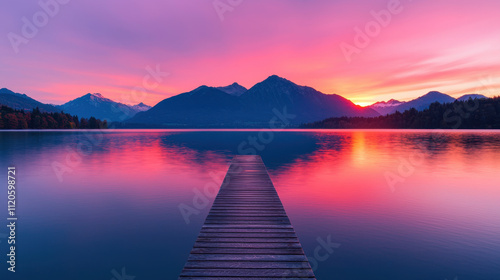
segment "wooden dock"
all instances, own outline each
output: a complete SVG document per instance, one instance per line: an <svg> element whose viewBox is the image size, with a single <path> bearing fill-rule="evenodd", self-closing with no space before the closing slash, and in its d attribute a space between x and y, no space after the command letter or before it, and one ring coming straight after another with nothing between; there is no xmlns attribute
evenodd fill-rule
<svg viewBox="0 0 500 280"><path fill-rule="evenodd" d="M179 279L224 279L228 280L233 279L316 279L308 261L260 156L236 156L232 162L216 198L184 267Z"/></svg>

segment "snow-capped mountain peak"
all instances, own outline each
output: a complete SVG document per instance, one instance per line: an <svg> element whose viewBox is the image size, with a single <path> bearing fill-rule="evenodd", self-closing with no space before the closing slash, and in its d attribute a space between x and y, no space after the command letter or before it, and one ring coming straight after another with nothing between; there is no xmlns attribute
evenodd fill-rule
<svg viewBox="0 0 500 280"><path fill-rule="evenodd" d="M131 106L131 108L139 112L140 111L146 111L150 109L152 107L150 106L145 104L141 102L142 103L140 103L136 105Z"/></svg>
<svg viewBox="0 0 500 280"><path fill-rule="evenodd" d="M85 95L68 102L58 107L68 113L82 117L88 118L92 116L101 119L111 121L123 121L132 117L137 113L148 110L150 107L142 103L133 106L116 102L103 96L101 93L89 93Z"/></svg>
<svg viewBox="0 0 500 280"><path fill-rule="evenodd" d="M404 103L404 102L399 101L394 99L392 99L388 101L383 101L377 102L372 105L374 107L382 108L398 106Z"/></svg>

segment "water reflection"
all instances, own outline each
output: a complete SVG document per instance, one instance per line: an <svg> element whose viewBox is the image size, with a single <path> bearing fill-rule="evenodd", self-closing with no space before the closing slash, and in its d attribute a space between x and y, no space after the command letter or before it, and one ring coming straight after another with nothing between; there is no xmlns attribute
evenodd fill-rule
<svg viewBox="0 0 500 280"><path fill-rule="evenodd" d="M260 137L259 131L205 131L130 130L98 132L67 131L61 132L0 132L1 163L18 165L20 190L19 214L23 224L18 236L23 242L18 251L23 257L23 268L16 276L20 279L112 279L111 270L126 267L127 273L141 279L175 279L180 271L209 209L209 204L190 217L187 225L179 210L179 204L193 206L193 198L208 184L219 184L233 155L253 149L262 156L293 224L307 253L311 255L318 244L316 238L331 236L333 242L342 244L326 261L318 262L317 279L443 279L457 276L461 279L495 279L500 277L500 217L498 173L500 165L500 133L488 131L280 131L265 139ZM54 161L69 168L59 180L54 171ZM402 178L391 188L386 177L388 172ZM412 157L419 155L418 164L412 164Z"/></svg>

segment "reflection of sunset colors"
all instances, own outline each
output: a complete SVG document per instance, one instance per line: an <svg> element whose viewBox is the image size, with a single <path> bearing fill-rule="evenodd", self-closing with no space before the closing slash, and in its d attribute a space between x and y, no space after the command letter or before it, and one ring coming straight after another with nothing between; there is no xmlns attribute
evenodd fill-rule
<svg viewBox="0 0 500 280"><path fill-rule="evenodd" d="M372 211L371 207L381 207L387 211L414 211L416 204L423 203L427 205L422 211L427 211L445 206L462 208L463 200L448 200L452 195L477 197L467 203L475 201L480 204L476 210L491 207L497 208L494 198L500 196L496 181L500 158L498 134L485 132L465 133L453 132L438 137L429 132L369 131L321 131L305 134L312 141L317 141L318 149L270 171L271 176L285 204L299 212L305 207L321 213ZM217 173L215 183L220 184L228 163L234 151L197 150L175 138L180 132L163 132L159 130L141 135L135 132L106 133L103 143L107 149L95 151L84 157L84 162L74 168L76 174L99 173L97 181L82 190L93 192L104 187L111 191L118 191L144 197L144 188L163 197L166 190L171 197L189 197L193 192L184 186L195 185L202 189L205 183L215 181L208 173ZM418 155L424 159L417 165L412 165L413 172L409 175L399 173L398 169L402 162L409 162L412 155ZM402 177L405 181L396 185L392 190L383 174L390 172ZM102 169L102 162L120 163L120 168ZM70 184L78 184L79 176L67 175ZM207 138L201 145L209 147L215 143ZM407 202L406 206L393 201L395 196ZM61 150L59 161L63 162L67 154ZM235 141L227 147L236 149L239 142ZM481 141L481 147L471 145L477 141ZM264 155L264 161L274 160ZM134 149L130 151L125 148L132 145ZM488 215L484 215L479 219L488 219ZM117 178L124 184L116 184ZM258 131L249 131L249 136ZM164 179L169 187L165 189ZM193 138L203 138L199 135ZM192 131L185 134L198 132Z"/></svg>
<svg viewBox="0 0 500 280"><path fill-rule="evenodd" d="M329 208L338 205L357 201L363 203L374 199L373 194L391 197L392 193L383 174L388 171L404 177L405 182L397 185L395 192L405 193L412 196L442 188L468 193L480 190L486 199L500 196L500 190L495 179L500 165L500 153L496 148L500 143L497 133L479 132L469 134L457 132L448 134L442 138L432 138L434 134L425 132L371 131L348 131L316 132L323 146L319 151L271 173L281 195L293 200L297 203L304 203L305 196L301 185L308 184L307 193L311 193L311 199L315 201L315 206ZM401 162L410 162L413 156L418 156L419 161L411 165L414 169L410 176L397 172ZM336 147L327 142L335 139L343 144ZM483 144L479 150L474 144L481 140ZM436 199L436 196L423 196L419 199ZM479 172L482 176L476 176ZM460 203L464 201L454 201Z"/></svg>
<svg viewBox="0 0 500 280"><path fill-rule="evenodd" d="M312 255L320 237L342 245L327 259L320 263L316 276L320 279L405 279L414 280L438 278L443 279L451 272L466 279L499 279L500 261L500 217L498 171L500 167L500 133L488 131L364 130L289 130L275 132L273 140L260 152L285 209L307 254ZM19 182L24 186L22 207L24 254L32 268L21 271L41 275L55 272L51 265L39 265L49 251L54 253L49 261L60 264L59 274L67 276L79 271L97 273L80 279L96 279L113 267L107 261L119 259L119 264L132 260L126 267L146 279L156 279L155 275L179 275L215 196L204 196L206 186L219 186L240 143L258 134L259 130L180 131L162 130L109 130L102 134L102 141L78 160L70 162L72 171L65 174L62 183L57 179L52 167L54 162L66 163L70 151L90 138L99 138L100 132L61 131L27 132L3 132L0 138L2 160L19 165ZM413 155L422 155L422 159L410 174L400 174L398 167ZM404 181L390 188L384 176L387 171L404 177ZM189 225L180 211L181 204L189 214ZM89 270L86 259L91 259L96 270ZM36 279L35 275L28 275L22 279ZM57 277L53 279L74 279L70 277Z"/></svg>
<svg viewBox="0 0 500 280"><path fill-rule="evenodd" d="M245 1L226 14L222 23L210 1L197 2L152 0L123 4L121 0L106 1L73 1L61 7L60 12L27 43L20 45L20 52L16 56L7 38L0 45L0 60L4 64L0 71L0 87L6 87L18 92L24 92L41 101L60 104L89 92L98 92L120 102L122 94L129 94L131 89L141 85L147 66L161 65L163 71L171 73L158 87L149 92L145 102L152 105L169 96L191 90L201 84L217 86L238 82L248 88L272 74L278 74L299 84L311 86L325 93L337 93L361 105L391 98L406 100L422 95L431 90L439 90L456 97L464 93L478 92L490 96L498 93L500 68L500 40L498 36L500 2L493 0L401 1L402 11L394 15L388 25L382 29L360 53L354 55L348 64L340 48L342 42L353 44L356 26L362 29L373 19L371 12L388 8L389 0L361 1L272 1ZM23 16L29 18L40 9L36 0L28 3L11 2L0 11L1 18L0 33L21 32Z"/></svg>
<svg viewBox="0 0 500 280"><path fill-rule="evenodd" d="M464 270L475 270L467 274L474 279L489 279L491 271L471 268L478 266L499 267L500 248L497 241L500 230L499 218L500 208L498 201L500 194L498 175L500 168L500 138L498 133L484 132L450 132L444 134L421 131L322 131L315 135L322 144L322 149L270 173L271 177L290 218L299 232L304 231L303 235L324 236L331 234L333 240L342 244L345 251L337 250L338 257L334 265L336 272L351 261L355 263L350 269L373 265L374 259L397 261L388 256L408 249L418 253L410 257L402 253L403 258L413 264L416 270L425 271L420 262L444 260L456 263L465 262ZM399 173L398 168L402 161L407 160L413 155L423 156L423 160L413 167L414 171L392 190L383 176L385 172ZM354 247L366 253L350 256ZM389 277L386 279L409 279L406 277ZM412 276L418 279L426 279L430 277ZM387 241L387 235L391 235L391 241ZM414 268L400 269L408 271Z"/></svg>

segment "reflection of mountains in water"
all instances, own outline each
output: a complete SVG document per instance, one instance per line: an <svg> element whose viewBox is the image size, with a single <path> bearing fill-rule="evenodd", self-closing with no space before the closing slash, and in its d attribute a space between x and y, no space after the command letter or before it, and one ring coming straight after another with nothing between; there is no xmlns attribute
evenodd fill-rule
<svg viewBox="0 0 500 280"><path fill-rule="evenodd" d="M340 160L353 157L351 153L370 155L375 152L391 155L395 149L403 147L419 151L424 150L429 157L453 150L464 150L472 156L477 150L494 149L500 145L500 135L494 132L466 131L448 131L444 132L414 131L345 130L308 132L303 131L170 131L116 131L101 133L97 131L87 132L82 131L72 132L33 132L27 131L23 132L9 133L9 137L0 133L0 156L7 161L12 160L12 151L22 150L26 157L40 153L39 147L43 147L43 151L60 155L60 160L64 162L65 156L78 151L79 145L89 154L82 155L82 161L91 159L97 163L111 154L121 154L138 153L145 157L157 157L156 161L163 161L185 166L195 165L202 168L229 162L236 154L256 154L261 155L268 168L274 170L293 164L298 161L305 163L327 157L322 160Z"/></svg>
<svg viewBox="0 0 500 280"><path fill-rule="evenodd" d="M235 154L260 154L269 169L277 169L283 166L291 164L299 160L310 161L312 157L334 156L340 158L350 154L354 150L359 151L362 145L366 154L370 154L370 149L382 149L390 152L392 145L400 146L404 145L415 150L422 151L422 148L429 156L453 149L464 149L472 151L485 148L489 145L498 146L500 141L499 134L493 134L472 132L442 133L419 131L409 131L405 132L399 131L390 132L386 131L340 131L330 132L326 131L316 132L278 131L271 134L254 131L195 131L170 134L161 136L160 145L170 150L190 150L190 159L201 165L209 165L214 155L223 156L229 162ZM263 139L272 139L272 141L260 141Z"/></svg>
<svg viewBox="0 0 500 280"><path fill-rule="evenodd" d="M256 154L261 155L268 168L273 169L285 164L293 163L297 158L316 152L321 147L315 134L310 133L259 131L197 131L193 132L187 132L170 134L162 136L160 142L165 148L174 149L190 149L195 151L197 164L211 164L205 161L210 158L209 154L217 154L225 156L229 162L233 156L239 154Z"/></svg>

